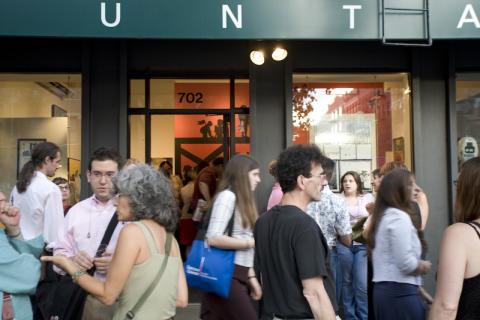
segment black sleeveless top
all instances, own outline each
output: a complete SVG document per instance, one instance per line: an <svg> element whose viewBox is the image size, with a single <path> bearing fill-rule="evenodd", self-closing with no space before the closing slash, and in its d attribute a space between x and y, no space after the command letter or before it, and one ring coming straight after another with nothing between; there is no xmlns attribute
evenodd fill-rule
<svg viewBox="0 0 480 320"><path fill-rule="evenodd" d="M462 292L461 293L456 319L461 320L476 320L480 319L480 273L475 276L471 278L464 279ZM480 224L475 222L467 223L473 227L480 239L480 234L473 224L477 225L480 229Z"/></svg>

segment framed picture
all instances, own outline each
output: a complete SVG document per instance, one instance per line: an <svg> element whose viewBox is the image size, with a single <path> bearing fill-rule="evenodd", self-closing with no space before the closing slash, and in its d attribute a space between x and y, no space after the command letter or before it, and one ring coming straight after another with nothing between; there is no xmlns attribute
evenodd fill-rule
<svg viewBox="0 0 480 320"><path fill-rule="evenodd" d="M393 155L394 161L398 161L403 163L405 160L405 150L404 139L403 137L393 138Z"/></svg>
<svg viewBox="0 0 480 320"><path fill-rule="evenodd" d="M17 177L25 164L29 161L31 160L31 156L32 152L36 145L46 141L46 139L17 139Z"/></svg>
<svg viewBox="0 0 480 320"><path fill-rule="evenodd" d="M59 106L54 104L52 104L51 107L51 116L54 117L67 117L68 115L67 111Z"/></svg>
<svg viewBox="0 0 480 320"><path fill-rule="evenodd" d="M80 160L72 158L68 158L68 179L70 182L74 182L80 178L81 174Z"/></svg>

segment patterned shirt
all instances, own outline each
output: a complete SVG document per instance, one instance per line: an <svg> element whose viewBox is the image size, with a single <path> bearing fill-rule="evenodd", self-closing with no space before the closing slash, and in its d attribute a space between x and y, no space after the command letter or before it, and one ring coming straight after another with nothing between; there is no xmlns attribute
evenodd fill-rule
<svg viewBox="0 0 480 320"><path fill-rule="evenodd" d="M307 212L318 224L330 248L336 245L336 241L337 235L342 236L348 235L352 233L350 222L349 215L345 201L340 197L331 191L328 186L325 186L322 192L321 201L314 201L309 204L307 208Z"/></svg>

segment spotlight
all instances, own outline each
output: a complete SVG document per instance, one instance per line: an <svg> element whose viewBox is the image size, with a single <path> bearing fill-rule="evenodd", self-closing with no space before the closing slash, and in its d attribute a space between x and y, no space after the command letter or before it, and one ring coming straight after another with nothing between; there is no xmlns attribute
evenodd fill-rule
<svg viewBox="0 0 480 320"><path fill-rule="evenodd" d="M272 53L272 59L276 61L280 61L285 59L286 58L288 54L287 50L279 47L277 47Z"/></svg>
<svg viewBox="0 0 480 320"><path fill-rule="evenodd" d="M264 63L265 59L263 52L259 51L252 51L250 54L250 58L253 63L257 65L261 65Z"/></svg>

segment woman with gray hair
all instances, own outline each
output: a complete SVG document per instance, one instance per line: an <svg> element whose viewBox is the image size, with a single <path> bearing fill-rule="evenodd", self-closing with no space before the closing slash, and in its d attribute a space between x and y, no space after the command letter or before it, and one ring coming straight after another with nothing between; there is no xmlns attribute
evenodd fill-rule
<svg viewBox="0 0 480 320"><path fill-rule="evenodd" d="M172 235L177 223L178 215L170 184L167 178L154 169L146 165L139 165L123 169L113 180L119 194L117 213L119 221L134 221L123 228L120 234L117 246L108 272L106 281L102 282L90 276L69 259L61 256L42 257L42 261L50 261L70 274L73 281L77 282L81 287L107 305L113 304L118 298L119 306L115 313L114 319L125 319L127 314L134 308L135 319L172 319L175 314L176 307L185 307L188 302L188 292L178 245ZM140 307L134 307L140 299L145 301ZM146 291L150 293L145 299L141 299ZM163 271L158 281L159 269Z"/></svg>

